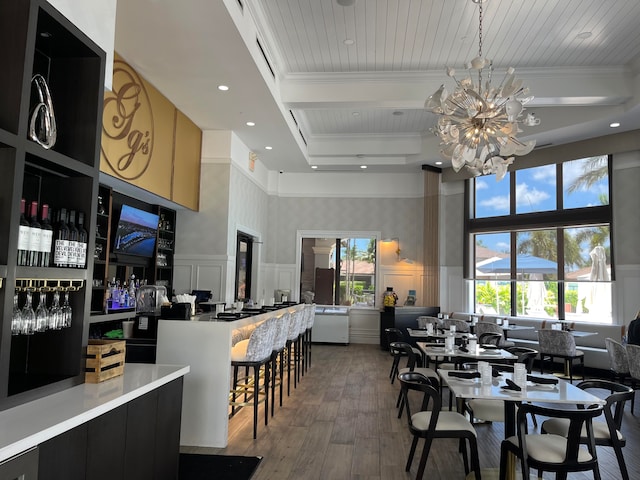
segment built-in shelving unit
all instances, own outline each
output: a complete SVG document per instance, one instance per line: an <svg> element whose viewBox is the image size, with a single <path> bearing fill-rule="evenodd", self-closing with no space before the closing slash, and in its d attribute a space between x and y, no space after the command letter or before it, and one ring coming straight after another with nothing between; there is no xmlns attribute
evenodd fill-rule
<svg viewBox="0 0 640 480"><path fill-rule="evenodd" d="M0 0L0 63L4 66L0 79L0 211L0 223L4 226L0 235L0 275L4 280L0 295L1 320L0 339L0 408L4 409L84 382L84 349L86 345L91 291L86 280L93 278L93 264L90 260L85 268L25 267L16 265L21 197L48 204L55 209L62 207L86 212L85 228L89 231L88 251L93 251L96 220L102 104L104 87L105 53L45 0ZM49 308L55 291L68 293L72 316L70 326L31 334L12 334L14 296L17 292L20 308L24 305L27 293L43 295ZM51 94L57 128L57 139L52 148L48 149L29 139L29 127L33 113L40 100L31 83L35 74L43 75Z"/></svg>

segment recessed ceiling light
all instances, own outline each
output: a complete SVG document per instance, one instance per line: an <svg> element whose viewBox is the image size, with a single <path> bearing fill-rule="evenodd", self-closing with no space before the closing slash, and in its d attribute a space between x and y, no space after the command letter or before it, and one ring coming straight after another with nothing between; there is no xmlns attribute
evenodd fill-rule
<svg viewBox="0 0 640 480"><path fill-rule="evenodd" d="M443 162L441 161L436 161L435 164L438 165L442 165Z"/></svg>
<svg viewBox="0 0 640 480"><path fill-rule="evenodd" d="M337 3L342 6L346 7L347 6L353 6L356 2L358 0L337 0Z"/></svg>
<svg viewBox="0 0 640 480"><path fill-rule="evenodd" d="M586 39L591 37L592 36L592 32L588 31L584 31L576 35L576 38L581 39Z"/></svg>
<svg viewBox="0 0 640 480"><path fill-rule="evenodd" d="M618 122L614 122L609 125L611 128L615 128L620 127L621 124Z"/></svg>
<svg viewBox="0 0 640 480"><path fill-rule="evenodd" d="M367 165L361 165L360 168L363 169L367 169L368 168Z"/></svg>
<svg viewBox="0 0 640 480"><path fill-rule="evenodd" d="M360 116L360 112L356 111L355 111L351 113L353 114L351 115L356 116Z"/></svg>
<svg viewBox="0 0 640 480"><path fill-rule="evenodd" d="M400 116L404 115L404 112L402 111L394 111L393 114L395 116Z"/></svg>
<svg viewBox="0 0 640 480"><path fill-rule="evenodd" d="M269 146L265 146L265 149L268 150L272 150L273 147Z"/></svg>
<svg viewBox="0 0 640 480"><path fill-rule="evenodd" d="M348 46L355 44L355 40L348 38L344 40L343 43Z"/></svg>
<svg viewBox="0 0 640 480"><path fill-rule="evenodd" d="M314 169L318 169L318 166L316 165L312 165L311 168Z"/></svg>
<svg viewBox="0 0 640 480"><path fill-rule="evenodd" d="M218 90L223 91L228 91L229 89L229 87L225 85L218 85Z"/></svg>
<svg viewBox="0 0 640 480"><path fill-rule="evenodd" d="M249 121L245 123L247 124L245 125L250 126L255 126L255 122Z"/></svg>

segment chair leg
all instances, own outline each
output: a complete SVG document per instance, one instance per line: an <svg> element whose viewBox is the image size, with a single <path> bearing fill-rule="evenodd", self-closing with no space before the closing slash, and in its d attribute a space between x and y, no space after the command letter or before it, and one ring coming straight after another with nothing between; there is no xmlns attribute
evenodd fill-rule
<svg viewBox="0 0 640 480"><path fill-rule="evenodd" d="M469 444L471 455L471 468L475 473L476 480L481 480L481 474L477 444L476 436L470 436L469 439Z"/></svg>
<svg viewBox="0 0 640 480"><path fill-rule="evenodd" d="M279 373L279 383L280 381L279 390L279 402L281 408L283 404L283 388L284 366L284 347L279 354L280 358Z"/></svg>
<svg viewBox="0 0 640 480"><path fill-rule="evenodd" d="M260 375L259 373L260 368L257 364L254 368L254 381L253 414L253 439L257 439L258 410L259 381Z"/></svg>
<svg viewBox="0 0 640 480"><path fill-rule="evenodd" d="M616 455L621 473L621 478L624 480L629 480L629 476L628 472L621 447L618 441L612 439L612 444L614 451L615 455Z"/></svg>
<svg viewBox="0 0 640 480"><path fill-rule="evenodd" d="M425 442L418 469L418 471L416 476L416 480L422 480L426 467L427 460L429 455L432 439L430 438L425 438Z"/></svg>
<svg viewBox="0 0 640 480"><path fill-rule="evenodd" d="M406 466L405 471L410 471L411 466L415 452L417 445L419 437L415 436L414 436L410 450Z"/></svg>
<svg viewBox="0 0 640 480"><path fill-rule="evenodd" d="M269 402L270 380L270 374L271 376L270 367L270 358L265 364L264 384L265 398L265 426L268 425L269 411ZM257 403L257 397L255 400Z"/></svg>
<svg viewBox="0 0 640 480"><path fill-rule="evenodd" d="M231 416L235 415L236 411L235 400L236 402L236 394L238 378L238 367L236 366L234 367L233 376L233 383L232 404L232 409Z"/></svg>
<svg viewBox="0 0 640 480"><path fill-rule="evenodd" d="M288 341L287 346L287 396L290 396L291 376L291 363L292 343Z"/></svg>

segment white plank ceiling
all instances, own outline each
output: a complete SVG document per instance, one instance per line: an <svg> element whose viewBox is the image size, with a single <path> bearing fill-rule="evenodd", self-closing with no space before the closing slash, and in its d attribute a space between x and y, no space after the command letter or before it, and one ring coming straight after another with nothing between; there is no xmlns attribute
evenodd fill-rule
<svg viewBox="0 0 640 480"><path fill-rule="evenodd" d="M425 99L442 83L453 83L445 74L445 65L463 71L463 65L478 54L478 6L470 0L357 0L353 6L342 7L334 0L191 0L178 4L169 0L121 0L118 5L115 49L203 129L233 129L269 169L304 172L317 164L320 170L358 169L363 162L371 167L367 171L418 171L422 164L434 165L439 158L437 140L430 131L436 119L423 109ZM608 124L615 119L623 123L618 131L640 129L638 68L640 61L640 0L486 0L483 6L483 55L493 60L497 81L505 69L512 65L536 98L527 108L543 122L522 133L522 138L536 138L539 144L556 144L613 133ZM224 99L214 87L222 82L232 87ZM256 127L247 128L243 122L256 118Z"/></svg>

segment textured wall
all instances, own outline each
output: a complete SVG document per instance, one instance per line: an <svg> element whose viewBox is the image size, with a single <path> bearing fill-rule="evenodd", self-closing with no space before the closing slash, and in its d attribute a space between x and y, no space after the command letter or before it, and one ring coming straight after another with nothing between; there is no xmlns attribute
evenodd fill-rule
<svg viewBox="0 0 640 480"><path fill-rule="evenodd" d="M298 230L367 231L380 231L383 237L399 237L403 255L421 263L422 250L423 198L315 198L271 197L269 204L273 206L269 213L270 222L267 252L274 252L274 262L280 264L296 264L296 235Z"/></svg>
<svg viewBox="0 0 640 480"><path fill-rule="evenodd" d="M177 217L177 227L178 237L176 243L176 255L222 255L227 253L227 235L229 219L230 164L210 164L202 163L201 170L200 211L194 212L187 210L179 211Z"/></svg>

